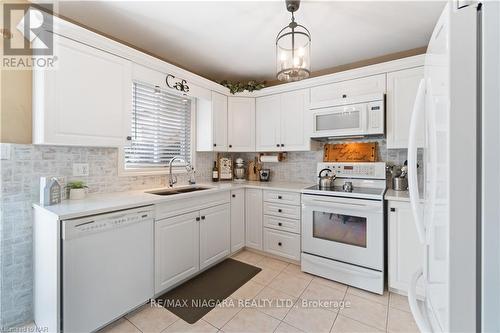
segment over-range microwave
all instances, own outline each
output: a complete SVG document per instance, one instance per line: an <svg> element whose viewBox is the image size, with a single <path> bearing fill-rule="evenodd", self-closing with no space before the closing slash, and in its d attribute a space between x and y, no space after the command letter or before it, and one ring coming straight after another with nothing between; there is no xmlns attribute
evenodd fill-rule
<svg viewBox="0 0 500 333"><path fill-rule="evenodd" d="M313 126L311 134L311 138L326 138L353 137L375 135L383 135L385 128L385 101L384 94L370 94L349 98L345 98L313 104L309 106Z"/></svg>

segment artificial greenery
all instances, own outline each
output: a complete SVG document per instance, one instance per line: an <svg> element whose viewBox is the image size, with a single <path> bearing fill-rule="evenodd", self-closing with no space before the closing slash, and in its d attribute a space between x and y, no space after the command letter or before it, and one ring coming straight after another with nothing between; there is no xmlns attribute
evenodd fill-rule
<svg viewBox="0 0 500 333"><path fill-rule="evenodd" d="M80 189L87 188L87 187L83 181L70 181L72 182L68 182L68 184L66 186L67 188L72 189Z"/></svg>
<svg viewBox="0 0 500 333"><path fill-rule="evenodd" d="M231 94L236 94L234 93L242 92L246 90L250 92L257 90L259 90L265 87L265 81L259 82L253 80L246 82L248 83L238 82L232 82L225 80L218 82L222 85L230 89Z"/></svg>

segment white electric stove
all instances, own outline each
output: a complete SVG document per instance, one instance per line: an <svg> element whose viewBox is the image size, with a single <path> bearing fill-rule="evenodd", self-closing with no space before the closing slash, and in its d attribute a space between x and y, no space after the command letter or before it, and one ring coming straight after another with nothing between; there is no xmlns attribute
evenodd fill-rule
<svg viewBox="0 0 500 333"><path fill-rule="evenodd" d="M378 162L364 163L318 163L317 169L318 173L326 168L336 175L333 188L324 188L314 186L304 189L302 196L302 244L301 265L303 271L380 294L384 291L384 202L383 198L386 188L386 176L385 163Z"/></svg>

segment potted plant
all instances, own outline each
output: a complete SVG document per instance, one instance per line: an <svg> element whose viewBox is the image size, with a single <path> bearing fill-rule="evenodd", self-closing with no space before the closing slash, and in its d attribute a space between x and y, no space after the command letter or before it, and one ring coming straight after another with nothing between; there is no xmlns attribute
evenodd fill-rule
<svg viewBox="0 0 500 333"><path fill-rule="evenodd" d="M84 199L86 195L86 189L88 188L83 181L70 181L66 186L67 189L69 189L69 199L71 200L75 200Z"/></svg>
<svg viewBox="0 0 500 333"><path fill-rule="evenodd" d="M265 87L265 81L261 82L259 82L252 80L245 83L246 82L232 82L225 80L221 81L218 83L226 87L230 90L231 94L236 94L236 93L245 91L252 92L258 90L259 90Z"/></svg>

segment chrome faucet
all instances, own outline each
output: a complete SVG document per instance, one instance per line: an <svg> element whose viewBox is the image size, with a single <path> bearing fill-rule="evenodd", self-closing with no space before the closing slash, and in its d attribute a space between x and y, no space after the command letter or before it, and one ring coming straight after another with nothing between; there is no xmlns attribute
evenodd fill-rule
<svg viewBox="0 0 500 333"><path fill-rule="evenodd" d="M177 182L177 176L173 175L172 170L172 166L173 162L177 159L178 160L185 161L182 157L178 156L174 156L169 162L169 187L173 187Z"/></svg>

